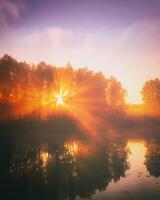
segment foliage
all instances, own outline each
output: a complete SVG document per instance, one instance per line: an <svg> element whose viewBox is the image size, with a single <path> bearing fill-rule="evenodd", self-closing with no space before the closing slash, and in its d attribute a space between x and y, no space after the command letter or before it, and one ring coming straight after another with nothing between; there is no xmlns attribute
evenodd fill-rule
<svg viewBox="0 0 160 200"><path fill-rule="evenodd" d="M146 110L150 112L156 113L160 113L160 79L153 79L155 80L150 80L145 83L144 85L141 93L142 93L145 109Z"/></svg>
<svg viewBox="0 0 160 200"><path fill-rule="evenodd" d="M47 113L49 111L54 112L56 107L56 101L55 99L57 94L61 94L65 98L68 110L72 110L74 105L83 109L90 113L92 112L96 113L101 111L104 109L120 109L124 108L125 104L125 99L126 93L121 84L114 78L106 79L101 72L96 72L91 71L86 68L73 69L73 68L69 63L64 67L57 67L49 65L44 62L42 62L36 65L30 65L24 62L19 62L15 59L8 55L4 55L0 60L0 113L4 113L8 116L19 116L32 113L43 108Z"/></svg>

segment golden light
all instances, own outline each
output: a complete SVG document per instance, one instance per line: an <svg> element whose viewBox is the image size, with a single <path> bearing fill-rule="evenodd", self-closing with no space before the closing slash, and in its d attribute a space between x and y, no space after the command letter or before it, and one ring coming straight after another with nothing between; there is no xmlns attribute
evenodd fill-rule
<svg viewBox="0 0 160 200"><path fill-rule="evenodd" d="M41 151L40 154L40 158L42 162L42 166L45 167L49 164L48 163L52 156L47 152L45 151Z"/></svg>
<svg viewBox="0 0 160 200"><path fill-rule="evenodd" d="M129 162L131 163L132 169L143 168L144 170L144 163L143 163L146 152L146 148L145 143L144 141L130 141L127 143L127 147L130 151L130 153L128 157ZM137 166L137 163L139 163L139 166Z"/></svg>
<svg viewBox="0 0 160 200"><path fill-rule="evenodd" d="M75 141L71 141L73 142L66 142L64 145L67 150L68 151L70 155L74 156L78 154L79 150L79 143Z"/></svg>
<svg viewBox="0 0 160 200"><path fill-rule="evenodd" d="M59 95L56 97L57 105L63 105L64 103L64 101L62 95Z"/></svg>
<svg viewBox="0 0 160 200"><path fill-rule="evenodd" d="M86 78L80 82L76 80L76 76L78 77L79 75L75 73L75 75L71 70L63 69L59 69L56 73L55 80L51 86L47 86L45 81L44 83L42 91L39 91L34 85L27 90L28 94L27 99L25 107L24 105L25 101L20 104L20 106L17 102L18 108L16 107L14 112L16 116L34 112L43 119L44 119L51 115L58 115L64 113L76 119L81 127L87 130L86 133L90 132L92 135L96 135L97 126L101 126L103 122L97 114L97 110L101 107L105 106L103 102L100 98L95 95L93 99L91 94L92 93L94 86L92 82ZM69 149L73 152L77 148L75 144ZM47 157L47 153L46 155L42 154L42 157ZM22 97L23 95L23 89L22 91Z"/></svg>
<svg viewBox="0 0 160 200"><path fill-rule="evenodd" d="M79 141L69 141L67 142L66 143L65 141L64 146L67 151L71 156L75 157L80 155L87 156L93 153L93 147L92 145L83 143Z"/></svg>

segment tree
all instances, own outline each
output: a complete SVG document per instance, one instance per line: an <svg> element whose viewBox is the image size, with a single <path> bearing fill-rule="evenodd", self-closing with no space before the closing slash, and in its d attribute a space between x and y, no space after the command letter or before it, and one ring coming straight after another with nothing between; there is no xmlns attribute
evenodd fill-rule
<svg viewBox="0 0 160 200"><path fill-rule="evenodd" d="M157 78L157 79L147 81L144 85L141 93L143 98L144 106L146 111L152 113L160 113L160 79Z"/></svg>
<svg viewBox="0 0 160 200"><path fill-rule="evenodd" d="M11 106L16 113L16 116L30 113L34 111L41 110L41 108L48 110L52 110L53 112L56 104L56 96L60 94L65 98L65 102L67 105L67 109L79 115L79 111L82 111L84 116L88 115L88 120L93 119L97 122L96 118L101 118L102 113L104 113L109 110L118 110L125 107L125 98L126 92L123 88L120 82L119 82L114 78L106 79L104 75L100 72L94 72L86 68L80 68L76 70L68 63L65 67L55 67L42 62L37 65L30 65L24 62L19 62L15 59L8 55L4 55L4 56L0 58L0 104L7 104Z"/></svg>
<svg viewBox="0 0 160 200"><path fill-rule="evenodd" d="M120 82L118 81L113 77L109 78L111 79L107 79L106 93L106 97L107 105L112 108L116 109L117 108L123 108L125 105L126 104L125 99L126 95L126 91L122 86Z"/></svg>
<svg viewBox="0 0 160 200"><path fill-rule="evenodd" d="M160 163L160 144L156 143L158 142L153 141L146 143L147 151L145 157L145 163L144 163L148 172L149 172L151 176L159 177L160 175L160 169L159 171Z"/></svg>

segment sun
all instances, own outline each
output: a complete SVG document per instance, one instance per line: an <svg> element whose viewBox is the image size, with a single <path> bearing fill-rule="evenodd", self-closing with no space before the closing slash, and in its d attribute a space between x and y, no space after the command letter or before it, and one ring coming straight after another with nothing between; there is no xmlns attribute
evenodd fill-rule
<svg viewBox="0 0 160 200"><path fill-rule="evenodd" d="M62 95L59 95L56 97L57 105L63 105L64 103Z"/></svg>

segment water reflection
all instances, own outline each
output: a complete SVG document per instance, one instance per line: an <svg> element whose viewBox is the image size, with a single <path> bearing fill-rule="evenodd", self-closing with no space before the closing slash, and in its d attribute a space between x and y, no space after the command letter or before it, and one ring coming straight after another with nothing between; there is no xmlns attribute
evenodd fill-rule
<svg viewBox="0 0 160 200"><path fill-rule="evenodd" d="M159 165L160 167L160 142L153 140L135 140L120 138L122 139L110 139L98 141L90 141L86 139L64 138L55 139L52 135L52 139L42 144L42 141L36 140L26 141L26 139L7 143L1 142L0 149L0 180L1 196L5 195L5 199L24 199L29 200L52 199L69 199L73 200L82 199L91 199L101 200L106 198L111 200L118 199L159 199L160 195L160 190L157 189L160 184L160 178L154 178L160 176ZM145 193L141 191L146 191Z"/></svg>
<svg viewBox="0 0 160 200"><path fill-rule="evenodd" d="M74 199L78 196L86 198L90 198L97 190L104 191L109 183L113 180L115 182L119 180L120 178L125 176L125 172L129 167L129 163L127 162L128 150L125 143L121 142L105 142L105 144L101 145L86 143L79 141L63 141L65 142L54 143L45 145L39 144L29 144L16 146L12 155L10 158L8 173L7 172L5 182L10 192L8 195L14 197L16 199Z"/></svg>
<svg viewBox="0 0 160 200"><path fill-rule="evenodd" d="M150 151L150 148L147 148L148 141L143 139L137 139L139 140L132 139L127 142L127 146L130 152L127 159L130 164L130 165L129 169L125 172L126 176L125 177L121 177L119 181L115 183L114 182L110 182L109 186L107 188L104 192L98 192L94 195L92 199L97 200L103 200L107 199L112 200L118 199L119 200L138 200L144 199L147 200L153 200L151 199L158 200L160 197L160 191L159 187L160 183L160 178L157 178L150 176L148 172L144 163L147 152Z"/></svg>
<svg viewBox="0 0 160 200"><path fill-rule="evenodd" d="M160 143L157 142L153 140L153 141L147 143L146 145L147 151L145 157L145 164L147 169L151 176L159 177L160 175Z"/></svg>

